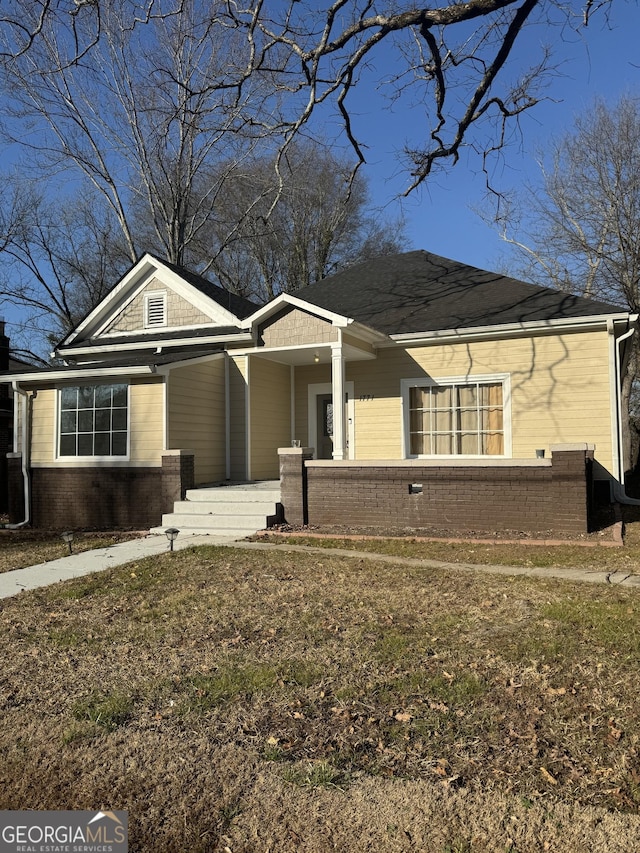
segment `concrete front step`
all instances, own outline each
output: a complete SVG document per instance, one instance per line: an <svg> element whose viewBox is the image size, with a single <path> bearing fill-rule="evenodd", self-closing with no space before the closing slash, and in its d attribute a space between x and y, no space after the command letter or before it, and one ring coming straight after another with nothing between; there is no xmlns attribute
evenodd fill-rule
<svg viewBox="0 0 640 853"><path fill-rule="evenodd" d="M251 516L265 516L275 515L276 501L244 502L195 501L187 500L175 503L172 515L212 515L231 514L244 517Z"/></svg>
<svg viewBox="0 0 640 853"><path fill-rule="evenodd" d="M208 528L213 530L223 528L256 531L265 528L267 523L267 514L249 515L241 515L225 511L214 515L208 514L185 513L179 512L163 515L161 524L167 527L174 526L180 528L184 526Z"/></svg>
<svg viewBox="0 0 640 853"><path fill-rule="evenodd" d="M174 503L174 512L162 516L162 526L155 528L150 532L162 533L169 527L177 527L182 534L204 534L243 537L264 529L281 515L279 482L260 482L260 483L225 485L203 488L189 489L186 494L186 500Z"/></svg>
<svg viewBox="0 0 640 853"><path fill-rule="evenodd" d="M276 503L280 501L280 491L279 486L258 488L232 486L226 487L204 488L189 489L186 494L186 501L191 502L222 503Z"/></svg>

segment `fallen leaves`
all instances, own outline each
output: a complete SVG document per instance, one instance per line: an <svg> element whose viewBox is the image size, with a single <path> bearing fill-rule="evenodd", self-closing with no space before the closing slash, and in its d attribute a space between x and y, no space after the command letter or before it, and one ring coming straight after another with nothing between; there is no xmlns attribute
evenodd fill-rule
<svg viewBox="0 0 640 853"><path fill-rule="evenodd" d="M616 727L614 719L610 718L608 721L609 732L607 738L609 742L614 743L619 742L623 735L622 729Z"/></svg>
<svg viewBox="0 0 640 853"><path fill-rule="evenodd" d="M545 587L522 579L509 582L509 598L502 594L507 581L487 576L479 587L475 578L432 575L425 584L425 571L367 564L351 571L349 561L327 557L321 571L311 555L247 554L213 558L213 549L156 565L151 588L149 566L142 560L100 580L79 599L45 591L5 610L5 678L12 691L0 697L0 711L12 713L11 726L40 725L48 732L65 725L66 699L77 684L122 682L135 688L135 705L122 739L147 728L155 734L256 749L261 758L286 767L308 761L332 763L351 778L369 777L428 778L445 787L486 784L530 794L539 788L575 802L630 808L639 784L630 770L637 765L631 751L639 736L636 716L637 660L627 651L613 664L594 643L590 631L562 621L564 609L539 615L566 594L560 584ZM571 592L590 602L589 617L599 608L602 590ZM606 595L621 597L636 615L635 599L617 590ZM203 711L185 718L185 708L201 704ZM220 681L223 699L207 701ZM193 688L195 675L202 675L200 691ZM525 597L529 622L521 622Z"/></svg>
<svg viewBox="0 0 640 853"><path fill-rule="evenodd" d="M544 766L540 767L540 772L543 778L550 784L554 786L558 784L558 781Z"/></svg>
<svg viewBox="0 0 640 853"><path fill-rule="evenodd" d="M394 715L394 717L397 721L407 723L411 721L414 717L409 713L403 712L399 712Z"/></svg>

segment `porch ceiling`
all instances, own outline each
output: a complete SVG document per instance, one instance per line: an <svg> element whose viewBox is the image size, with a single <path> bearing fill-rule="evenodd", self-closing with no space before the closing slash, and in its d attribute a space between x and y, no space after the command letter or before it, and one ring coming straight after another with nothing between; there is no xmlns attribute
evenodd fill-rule
<svg viewBox="0 0 640 853"><path fill-rule="evenodd" d="M319 344L315 345L308 345L277 348L261 348L255 351L256 355L266 359L295 366L318 364L331 364L332 352L331 344ZM343 344L342 349L343 355L346 361L352 361L371 360L377 358L375 353L365 351L349 344Z"/></svg>

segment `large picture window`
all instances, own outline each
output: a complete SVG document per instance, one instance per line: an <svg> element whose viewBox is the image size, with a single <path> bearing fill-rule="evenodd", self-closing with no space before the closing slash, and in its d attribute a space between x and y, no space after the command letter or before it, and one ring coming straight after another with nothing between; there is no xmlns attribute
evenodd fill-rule
<svg viewBox="0 0 640 853"><path fill-rule="evenodd" d="M405 399L409 414L409 455L414 456L447 455L484 456L505 456L505 386L503 380L471 380L466 378L459 381L407 383L408 395Z"/></svg>
<svg viewBox="0 0 640 853"><path fill-rule="evenodd" d="M128 389L126 384L113 384L62 388L59 393L60 406L59 457L127 457L128 433Z"/></svg>

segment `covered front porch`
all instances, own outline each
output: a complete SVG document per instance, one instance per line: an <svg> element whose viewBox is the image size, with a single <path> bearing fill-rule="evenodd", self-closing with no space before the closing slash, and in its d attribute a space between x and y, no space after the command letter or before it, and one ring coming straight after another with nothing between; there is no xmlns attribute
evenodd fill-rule
<svg viewBox="0 0 640 853"><path fill-rule="evenodd" d="M262 345L246 354L244 363L230 355L235 362L234 369L242 373L245 381L247 422L245 426L247 463L245 475L248 479L268 479L278 475L277 449L283 446L301 446L313 448L313 458L339 460L356 459L356 426L355 381L347 376L349 368L355 364L374 361L377 355L371 343L345 334L340 327L331 329L333 339L327 340L326 335L317 335L303 343L292 345L264 336ZM236 446L242 440L236 437ZM237 467L233 473L241 474Z"/></svg>

